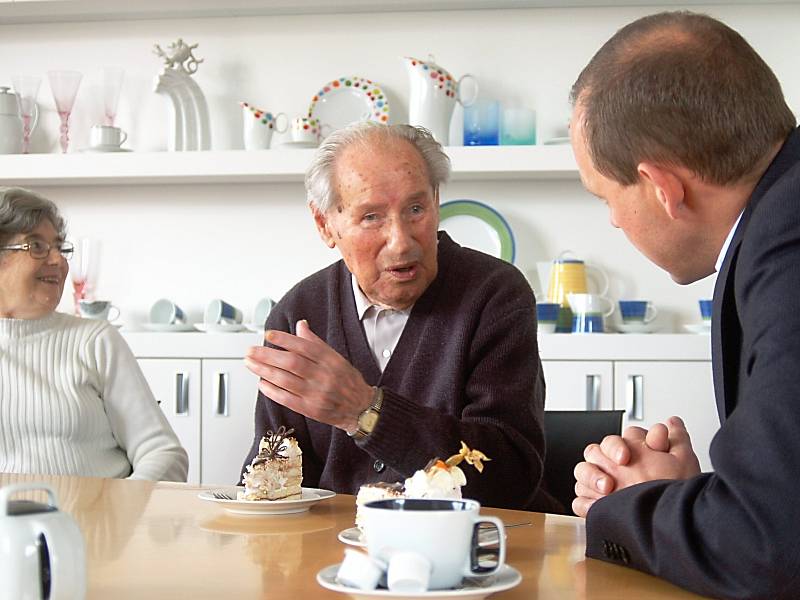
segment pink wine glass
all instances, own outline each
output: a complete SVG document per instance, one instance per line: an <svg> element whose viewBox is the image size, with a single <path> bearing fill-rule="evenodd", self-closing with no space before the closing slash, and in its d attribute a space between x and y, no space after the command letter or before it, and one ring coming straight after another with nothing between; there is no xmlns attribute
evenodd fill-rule
<svg viewBox="0 0 800 600"><path fill-rule="evenodd" d="M25 154L29 153L30 136L38 121L38 108L36 103L41 82L41 77L29 75L20 75L12 78L12 82L15 90L18 95L20 112L23 122L23 142L22 153Z"/></svg>
<svg viewBox="0 0 800 600"><path fill-rule="evenodd" d="M124 70L118 67L103 67L103 90L104 112L104 124L108 126L114 126L121 89L123 80Z"/></svg>
<svg viewBox="0 0 800 600"><path fill-rule="evenodd" d="M75 71L48 71L48 77L58 113L61 120L60 133L61 131L60 142L63 154L67 152L69 137L68 131L69 127L68 123L70 115L72 111L79 86L82 78L82 73Z"/></svg>
<svg viewBox="0 0 800 600"><path fill-rule="evenodd" d="M87 238L82 238L75 243L74 254L70 264L70 272L73 289L73 296L75 308L75 314L79 316L79 301L85 299L92 300L91 292L96 285L99 247L98 242Z"/></svg>

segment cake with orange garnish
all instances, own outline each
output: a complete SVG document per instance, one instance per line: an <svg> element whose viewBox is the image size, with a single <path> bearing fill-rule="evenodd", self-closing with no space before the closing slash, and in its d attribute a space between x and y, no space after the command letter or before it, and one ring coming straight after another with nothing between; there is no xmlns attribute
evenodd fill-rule
<svg viewBox="0 0 800 600"><path fill-rule="evenodd" d="M302 452L296 440L289 436L295 431L281 426L276 433L268 431L259 444L259 451L247 468L242 480L245 487L243 491L238 492L238 500L266 501L298 499L302 497Z"/></svg>

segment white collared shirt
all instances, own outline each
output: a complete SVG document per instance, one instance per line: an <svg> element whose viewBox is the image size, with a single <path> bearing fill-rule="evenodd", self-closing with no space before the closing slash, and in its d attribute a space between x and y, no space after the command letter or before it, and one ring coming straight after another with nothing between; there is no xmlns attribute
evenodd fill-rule
<svg viewBox="0 0 800 600"><path fill-rule="evenodd" d="M390 359L407 323L412 307L402 310L396 310L375 305L369 300L361 290L356 280L355 276L351 275L352 286L358 316L362 323L369 346L382 372Z"/></svg>
<svg viewBox="0 0 800 600"><path fill-rule="evenodd" d="M740 221L744 211L742 211L734 224L727 237L721 249L720 253L716 262L715 267L716 272L719 272L721 268L725 258L727 252Z"/></svg>

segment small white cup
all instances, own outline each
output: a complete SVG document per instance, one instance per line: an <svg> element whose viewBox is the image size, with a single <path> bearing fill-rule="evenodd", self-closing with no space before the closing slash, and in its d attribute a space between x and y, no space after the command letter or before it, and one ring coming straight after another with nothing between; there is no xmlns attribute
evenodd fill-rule
<svg viewBox="0 0 800 600"><path fill-rule="evenodd" d="M275 301L268 297L261 298L256 305L253 314L253 325L263 326L264 325L269 314L275 305Z"/></svg>
<svg viewBox="0 0 800 600"><path fill-rule="evenodd" d="M112 305L110 301L100 300L79 300L79 311L81 316L85 318L103 320L115 320L120 316L121 312L118 308ZM117 312L113 317L109 318L109 314L112 309Z"/></svg>
<svg viewBox="0 0 800 600"><path fill-rule="evenodd" d="M119 147L127 140L127 133L118 127L103 125L93 125L90 131L90 146L95 148L100 147Z"/></svg>
<svg viewBox="0 0 800 600"><path fill-rule="evenodd" d="M306 117L297 117L292 120L290 130L292 141L298 143L309 143L318 144L322 136L323 127L328 128L322 125L318 119L313 119Z"/></svg>
<svg viewBox="0 0 800 600"><path fill-rule="evenodd" d="M242 323L243 315L242 311L234 306L220 299L214 299L208 305L204 314L204 322L209 325L224 324L238 324Z"/></svg>
<svg viewBox="0 0 800 600"><path fill-rule="evenodd" d="M357 550L349 548L345 550L345 557L338 570L336 579L341 584L363 590L374 590L377 586L386 569L386 565L381 561L371 557L365 553Z"/></svg>
<svg viewBox="0 0 800 600"><path fill-rule="evenodd" d="M390 591L411 594L418 594L427 591L431 574L432 566L429 560L421 554L414 552L397 552L390 557L387 575L387 586Z"/></svg>
<svg viewBox="0 0 800 600"><path fill-rule="evenodd" d="M185 323L185 314L183 310L173 302L167 299L160 299L152 305L149 314L151 323L156 324L181 324Z"/></svg>

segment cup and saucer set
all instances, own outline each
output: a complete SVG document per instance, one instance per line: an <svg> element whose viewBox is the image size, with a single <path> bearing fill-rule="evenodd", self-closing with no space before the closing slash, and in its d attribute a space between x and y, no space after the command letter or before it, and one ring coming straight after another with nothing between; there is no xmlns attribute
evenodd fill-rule
<svg viewBox="0 0 800 600"><path fill-rule="evenodd" d="M265 297L258 301L253 312L253 321L249 323L243 323L243 313L240 309L221 299L215 299L210 302L205 309L203 323L188 324L185 311L174 302L168 299L160 299L153 304L149 313L149 322L142 325L145 330L156 332L176 332L201 331L209 333L233 333L245 331L263 332L267 316L275 304L271 298Z"/></svg>
<svg viewBox="0 0 800 600"><path fill-rule="evenodd" d="M94 125L90 131L90 142L89 146L81 150L81 152L94 153L120 153L131 152L131 149L121 147L128 137L126 132L118 127L106 125Z"/></svg>
<svg viewBox="0 0 800 600"><path fill-rule="evenodd" d="M387 598L401 598L426 600L450 598L477 600L519 585L522 579L520 572L506 563L507 542L504 523L499 518L480 514L480 504L474 500L402 499L395 498L370 502L362 507L365 533L360 543L346 542L353 546L363 546L364 550L348 546L342 562L328 566L318 572L317 581L322 587L358 599ZM495 542L490 546L481 543L474 531L491 530Z"/></svg>
<svg viewBox="0 0 800 600"><path fill-rule="evenodd" d="M620 311L621 322L616 325L617 330L622 333L651 333L657 331L659 326L656 322L656 318L658 314L656 307L650 301L644 300L619 300L618 304Z"/></svg>

